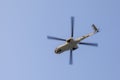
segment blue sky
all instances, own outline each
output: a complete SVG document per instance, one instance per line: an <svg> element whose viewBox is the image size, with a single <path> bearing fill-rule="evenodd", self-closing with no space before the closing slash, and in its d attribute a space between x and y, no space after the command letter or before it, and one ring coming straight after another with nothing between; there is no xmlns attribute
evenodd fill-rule
<svg viewBox="0 0 120 80"><path fill-rule="evenodd" d="M0 3L0 80L120 80L120 75L119 77L120 71L120 42L119 44L120 39L119 34L120 34L119 30L120 22L120 11L119 7L120 1L118 0L62 0L1 0ZM69 62L69 51L62 53L64 54L58 55L54 54L54 49L59 45L65 42L49 40L45 36L49 35L68 39L70 35L70 19L71 15L75 17L75 34L74 39L92 31L91 26L93 23L100 28L100 32L93 36L83 41L86 42L97 42L99 45L99 47L93 47L80 45L78 49L73 54L74 63L72 66L68 64Z"/></svg>

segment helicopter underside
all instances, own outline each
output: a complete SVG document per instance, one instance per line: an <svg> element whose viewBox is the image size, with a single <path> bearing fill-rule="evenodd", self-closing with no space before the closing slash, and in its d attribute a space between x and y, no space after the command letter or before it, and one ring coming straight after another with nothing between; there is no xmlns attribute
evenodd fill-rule
<svg viewBox="0 0 120 80"><path fill-rule="evenodd" d="M76 41L71 38L67 40L64 44L59 46L55 49L55 53L58 54L59 54L65 51L70 50L76 50L78 48L77 41Z"/></svg>

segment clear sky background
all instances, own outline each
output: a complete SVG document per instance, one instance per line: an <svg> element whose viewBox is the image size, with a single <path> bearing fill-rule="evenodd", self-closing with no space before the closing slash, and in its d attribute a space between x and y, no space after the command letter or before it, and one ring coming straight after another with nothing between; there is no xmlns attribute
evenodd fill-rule
<svg viewBox="0 0 120 80"><path fill-rule="evenodd" d="M120 80L120 35L119 37L120 31L120 0L1 0L0 3L0 80ZM75 17L75 34L74 39L92 31L91 25L94 23L96 26L100 28L100 32L91 37L83 41L88 42L96 42L99 44L99 48L81 45L79 47L75 52L74 50L73 58L74 64L69 66L69 51L65 52L60 55L54 54L54 49L59 45L64 43L64 42L52 40L48 40L46 36L49 35L68 39L70 36L70 19L71 15Z"/></svg>

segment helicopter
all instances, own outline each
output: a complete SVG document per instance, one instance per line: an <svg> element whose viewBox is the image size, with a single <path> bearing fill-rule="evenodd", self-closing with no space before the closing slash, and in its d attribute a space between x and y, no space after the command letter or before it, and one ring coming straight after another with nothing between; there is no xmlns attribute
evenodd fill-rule
<svg viewBox="0 0 120 80"><path fill-rule="evenodd" d="M65 43L59 46L55 49L55 53L58 54L60 54L66 51L70 50L69 64L73 64L73 51L77 49L78 49L78 44L93 46L97 47L99 45L96 43L92 43L80 42L83 40L97 33L98 32L99 32L98 28L93 24L92 23L93 32L89 33L85 35L75 39L73 38L74 34L74 18L72 15L71 20L71 37L67 39L60 38L51 36L47 36L48 39L59 40L60 41L64 41Z"/></svg>

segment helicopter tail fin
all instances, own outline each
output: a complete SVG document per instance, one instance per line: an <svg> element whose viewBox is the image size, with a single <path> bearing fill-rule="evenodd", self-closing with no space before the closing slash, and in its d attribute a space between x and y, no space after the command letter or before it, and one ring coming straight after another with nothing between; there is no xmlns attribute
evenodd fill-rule
<svg viewBox="0 0 120 80"><path fill-rule="evenodd" d="M93 23L92 25L94 32L99 32L99 30Z"/></svg>

